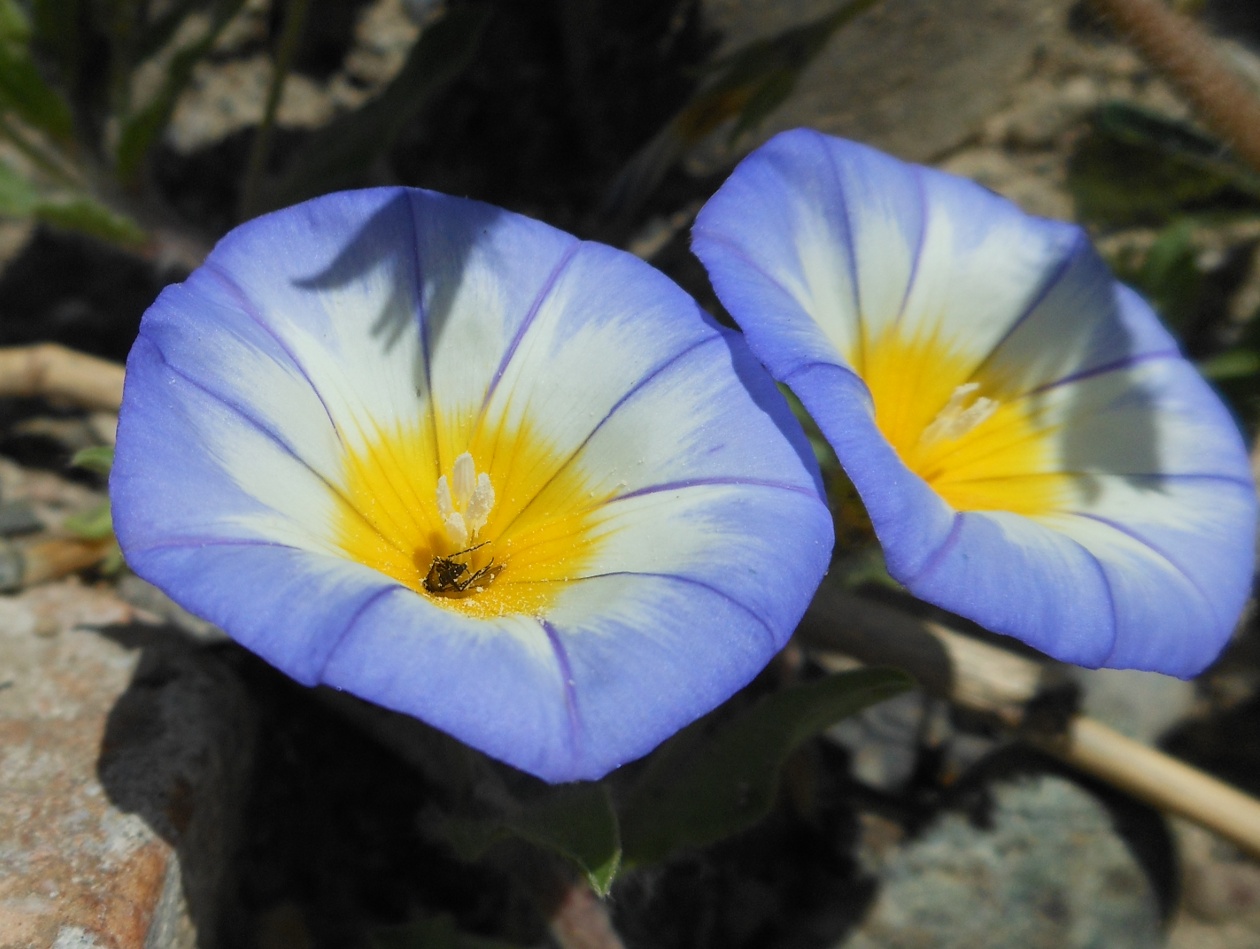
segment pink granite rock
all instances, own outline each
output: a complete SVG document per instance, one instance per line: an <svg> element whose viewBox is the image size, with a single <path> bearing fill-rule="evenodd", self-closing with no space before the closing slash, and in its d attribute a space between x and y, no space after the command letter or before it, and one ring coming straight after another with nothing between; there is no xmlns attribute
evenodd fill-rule
<svg viewBox="0 0 1260 949"><path fill-rule="evenodd" d="M213 932L221 908L233 813L248 776L251 719L243 692L228 670L168 629L139 623L133 609L108 591L66 581L0 599L0 949L95 947L114 949L159 949L196 946L198 931Z"/></svg>

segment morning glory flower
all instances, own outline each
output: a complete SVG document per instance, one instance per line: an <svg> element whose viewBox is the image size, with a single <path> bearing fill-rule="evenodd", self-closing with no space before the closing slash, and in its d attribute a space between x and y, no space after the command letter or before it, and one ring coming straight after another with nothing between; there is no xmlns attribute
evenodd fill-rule
<svg viewBox="0 0 1260 949"><path fill-rule="evenodd" d="M418 190L380 189L331 195L246 223L227 235L185 283L167 288L146 314L129 360L111 486L116 535L133 570L297 680L334 686L430 723L484 752L550 781L596 778L647 750L745 685L785 642L808 603L830 557L831 525L807 443L771 380L737 336L715 324L670 280L626 254L484 204Z"/></svg>
<svg viewBox="0 0 1260 949"><path fill-rule="evenodd" d="M1248 592L1253 566L1257 498L1239 433L1225 409L1137 294L1114 280L1079 227L1032 217L976 184L806 129L781 134L745 159L700 213L693 234L695 251L707 267L716 291L771 374L795 391L835 450L867 509L891 574L916 595L1066 661L1088 666L1134 667L1187 677L1204 669L1229 637Z"/></svg>

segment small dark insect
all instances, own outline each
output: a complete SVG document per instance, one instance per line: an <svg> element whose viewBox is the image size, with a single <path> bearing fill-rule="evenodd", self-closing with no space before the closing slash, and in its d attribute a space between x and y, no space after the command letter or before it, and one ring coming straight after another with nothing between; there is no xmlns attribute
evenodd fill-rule
<svg viewBox="0 0 1260 949"><path fill-rule="evenodd" d="M482 580L489 582L502 570L501 566L495 567L493 559L483 567L470 573L468 565L455 559L478 549L489 542L484 542L453 553L448 556L434 556L423 581L424 589L430 593L463 593L476 586Z"/></svg>

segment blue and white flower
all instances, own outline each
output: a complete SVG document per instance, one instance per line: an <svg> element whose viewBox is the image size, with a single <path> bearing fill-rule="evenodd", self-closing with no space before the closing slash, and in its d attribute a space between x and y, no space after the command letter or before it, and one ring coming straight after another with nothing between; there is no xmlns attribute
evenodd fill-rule
<svg viewBox="0 0 1260 949"><path fill-rule="evenodd" d="M1229 415L1139 295L1114 280L1079 227L1032 217L976 184L806 129L781 134L743 161L698 216L693 243L719 295L770 372L793 389L821 427L866 506L892 575L917 595L1064 660L1088 666L1137 667L1186 677L1204 669L1228 639L1249 591L1254 563L1256 492L1241 439Z"/></svg>
<svg viewBox="0 0 1260 949"><path fill-rule="evenodd" d="M484 204L416 190L382 189L331 195L249 222L227 235L187 282L167 288L146 315L129 361L111 490L117 536L134 571L300 682L328 684L419 718L508 763L551 781L595 778L645 752L748 682L787 640L827 566L832 542L830 521L807 443L770 380L737 336L719 328L671 281L630 256Z"/></svg>

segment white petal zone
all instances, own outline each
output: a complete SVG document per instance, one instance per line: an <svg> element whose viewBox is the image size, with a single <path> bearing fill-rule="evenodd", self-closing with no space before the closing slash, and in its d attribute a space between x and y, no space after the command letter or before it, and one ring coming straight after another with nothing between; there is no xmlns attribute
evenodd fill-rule
<svg viewBox="0 0 1260 949"><path fill-rule="evenodd" d="M208 542L233 539L282 544L320 553L336 553L332 528L338 507L334 491L301 461L247 419L199 387L172 373L161 361L156 348L142 335L129 360L121 438L137 447L122 456L112 488L121 536L127 534L129 559L137 548L151 544L196 546ZM148 485L144 497L132 497L124 481L139 490ZM196 484L197 503L190 503L186 484ZM162 434L139 443L150 431Z"/></svg>
<svg viewBox="0 0 1260 949"><path fill-rule="evenodd" d="M1022 323L987 358L980 374L990 386L1007 393L1023 393L1074 375L1157 353L1175 354L1178 347L1145 302L1128 288L1118 285L1082 231L1078 245L1061 277Z"/></svg>
<svg viewBox="0 0 1260 949"><path fill-rule="evenodd" d="M1191 365L1179 358L1162 358L1138 363L1127 369L1103 373L1025 397L1038 426L1051 430L1050 442L1056 455L1046 470L1091 475L1147 475L1212 474L1246 480L1250 478L1238 433L1221 405ZM1090 508L1091 478L1075 478L1073 506ZM994 438L995 447L1003 444L1000 431Z"/></svg>
<svg viewBox="0 0 1260 949"><path fill-rule="evenodd" d="M835 140L811 131L817 141L816 148L826 153L835 171L829 186L842 194L832 195L826 204L806 201L805 206L834 218L843 212L849 224L847 237L832 226L831 230L837 244L828 250L834 268L839 260L856 261L858 299L867 340L876 336L890 323L899 320L910 283L917 269L925 224L922 186L912 166L886 160L886 156L861 145L836 149ZM825 256L817 255L807 268L811 285L816 287L827 263ZM838 339L821 307L807 308L834 339Z"/></svg>
<svg viewBox="0 0 1260 949"><path fill-rule="evenodd" d="M583 244L548 296L515 353L485 410L485 418L509 431L527 428L561 460L579 447L604 416L647 375L693 343L713 336L717 331L701 318L694 302L662 274L644 269L636 258L602 245ZM536 474L513 470L507 477L546 481ZM616 286L619 292L611 294L608 287Z"/></svg>
<svg viewBox="0 0 1260 949"><path fill-rule="evenodd" d="M767 382L762 392L752 393L737 381L741 375L748 380L763 378L739 338L717 337L677 358L632 394L602 423L572 461L595 496L619 495L667 484L699 479L761 481L819 497L807 446L780 395ZM777 419L767 414L768 404L779 413Z"/></svg>
<svg viewBox="0 0 1260 949"><path fill-rule="evenodd" d="M728 598L766 627L765 636L788 635L800 615L789 615L790 603L804 604L825 570L832 543L830 527L821 521L815 499L777 488L716 485L703 485L621 499L602 507L593 557L583 565L582 577L627 574L669 576L694 582ZM564 585L547 616L561 626L581 625L581 603L589 603L583 582Z"/></svg>
<svg viewBox="0 0 1260 949"><path fill-rule="evenodd" d="M211 295L219 273L243 292L256 316L264 320L317 387L343 443L355 451L375 442L381 434L412 426L422 414L426 387L418 326L420 308L408 197L405 188L333 194L268 216L229 234L206 261L212 266L190 278L189 284ZM347 246L346 233L355 234Z"/></svg>
<svg viewBox="0 0 1260 949"><path fill-rule="evenodd" d="M453 427L454 452L466 444L505 356L535 303L546 296L553 276L578 244L574 237L547 225L482 204L413 190L416 227L431 345L430 377L445 424Z"/></svg>
<svg viewBox="0 0 1260 949"><path fill-rule="evenodd" d="M1080 233L1074 226L1030 217L1009 202L970 182L928 169L920 169L927 208L925 233L911 288L898 324L906 338L938 336L956 351L970 356L977 362L988 355L1038 297L1063 265Z"/></svg>
<svg viewBox="0 0 1260 949"><path fill-rule="evenodd" d="M168 287L146 314L141 337L152 342L168 365L209 392L238 407L281 440L316 473L331 481L340 477L342 446L319 396L304 373L257 322L240 309L223 306L182 284ZM187 333L188 325L197 325L196 335Z"/></svg>

